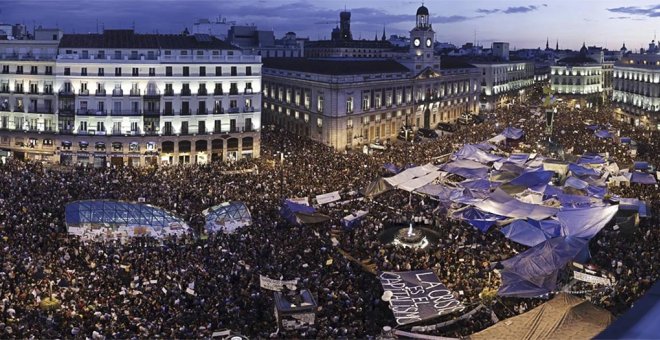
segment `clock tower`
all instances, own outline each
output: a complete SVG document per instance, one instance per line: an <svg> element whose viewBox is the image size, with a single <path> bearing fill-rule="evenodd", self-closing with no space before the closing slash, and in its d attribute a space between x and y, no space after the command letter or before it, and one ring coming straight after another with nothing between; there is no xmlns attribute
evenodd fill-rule
<svg viewBox="0 0 660 340"><path fill-rule="evenodd" d="M410 32L410 39L411 43L410 50L410 56L411 62L409 66L412 72L416 74L427 68L438 69L435 71L439 71L439 61L438 57L434 56L434 50L433 46L435 41L434 32L430 23L430 17L428 9L423 5L417 9L416 18L416 25Z"/></svg>

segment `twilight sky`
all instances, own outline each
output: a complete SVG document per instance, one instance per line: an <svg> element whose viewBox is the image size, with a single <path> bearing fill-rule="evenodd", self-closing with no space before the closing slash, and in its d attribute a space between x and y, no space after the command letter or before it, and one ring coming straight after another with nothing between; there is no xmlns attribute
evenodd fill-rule
<svg viewBox="0 0 660 340"><path fill-rule="evenodd" d="M377 32L380 37L384 24L388 34L406 34L414 26L416 9L422 1L397 0L84 0L0 0L0 23L24 23L30 27L34 24L46 27L58 26L70 33L95 32L97 25L109 28L130 28L134 22L137 32L176 33L191 25L199 18L224 17L239 24L254 23L261 29L274 29L277 38L289 30L299 35L313 40L327 38L345 4L352 13L352 29L354 38L372 39ZM558 38L560 47L578 49L585 40L587 44L619 49L624 40L629 49L637 49L647 45L660 25L660 1L630 0L428 0L424 3L429 9L437 41L459 44L476 40L487 47L493 41L510 41L512 49L543 47L548 36L552 47Z"/></svg>

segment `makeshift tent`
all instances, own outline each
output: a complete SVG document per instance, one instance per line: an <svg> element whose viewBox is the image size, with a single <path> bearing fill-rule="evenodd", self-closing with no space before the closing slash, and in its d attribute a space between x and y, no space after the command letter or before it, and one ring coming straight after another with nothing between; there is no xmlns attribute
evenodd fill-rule
<svg viewBox="0 0 660 340"><path fill-rule="evenodd" d="M488 142L496 144L499 144L505 141L506 139L506 137L504 135L500 134L497 135L489 139L488 138Z"/></svg>
<svg viewBox="0 0 660 340"><path fill-rule="evenodd" d="M523 220L516 220L500 230L504 236L512 241L531 247L535 246L545 241L549 238L541 229Z"/></svg>
<svg viewBox="0 0 660 340"><path fill-rule="evenodd" d="M500 134L502 135L508 139L519 140L524 134L523 130L518 128L512 127L508 127L504 129L504 131Z"/></svg>
<svg viewBox="0 0 660 340"><path fill-rule="evenodd" d="M484 178L487 176L489 168L477 162L469 160L457 160L443 165L441 169L446 172L458 175L462 177L470 179L479 178Z"/></svg>
<svg viewBox="0 0 660 340"><path fill-rule="evenodd" d="M471 179L469 180L465 180L459 183L460 186L464 188L468 188L472 190L479 191L483 191L485 192L490 191L491 188L497 187L500 183L490 182L489 180L485 179Z"/></svg>
<svg viewBox="0 0 660 340"><path fill-rule="evenodd" d="M147 204L108 200L85 200L68 203L65 207L65 221L68 233L80 236L85 239L100 237L106 239L142 236L162 237L172 234L182 234L188 231L189 227L185 222L167 211Z"/></svg>
<svg viewBox="0 0 660 340"><path fill-rule="evenodd" d="M471 225L483 232L487 232L490 227L498 221L506 219L504 217L484 212L472 207L468 207L455 212L452 215L453 218L459 219L467 222Z"/></svg>
<svg viewBox="0 0 660 340"><path fill-rule="evenodd" d="M418 189L417 188L416 192L427 195L438 200L443 201L449 200L451 196L454 189L451 188L443 184L428 184Z"/></svg>
<svg viewBox="0 0 660 340"><path fill-rule="evenodd" d="M632 140L630 137L620 137L620 142L624 144L631 144Z"/></svg>
<svg viewBox="0 0 660 340"><path fill-rule="evenodd" d="M363 189L362 194L366 197L371 198L375 197L392 189L393 188L384 178L380 178L370 183Z"/></svg>
<svg viewBox="0 0 660 340"><path fill-rule="evenodd" d="M624 210L630 210L638 212L640 217L649 217L647 206L645 202L635 198L619 198L619 209Z"/></svg>
<svg viewBox="0 0 660 340"><path fill-rule="evenodd" d="M564 184L565 187L570 187L581 190L586 189L589 185L587 182L580 179L572 176L567 178Z"/></svg>
<svg viewBox="0 0 660 340"><path fill-rule="evenodd" d="M595 134L598 138L613 138L613 137L612 133L606 130L597 130L596 129Z"/></svg>
<svg viewBox="0 0 660 340"><path fill-rule="evenodd" d="M560 339L591 339L613 322L613 317L607 310L597 307L585 300L566 293L559 293L551 300L523 314L506 319L480 332L473 334L468 338L476 340L485 339L545 339L549 340ZM607 339L624 338L631 338L627 336L614 335L602 337Z"/></svg>
<svg viewBox="0 0 660 340"><path fill-rule="evenodd" d="M282 206L280 210L281 215L290 223L294 225L310 224L321 223L329 220L331 217L318 213L315 208L301 204L293 202L288 199L284 201Z"/></svg>
<svg viewBox="0 0 660 340"><path fill-rule="evenodd" d="M527 222L536 227L540 229L546 234L548 239L557 237L561 236L561 225L559 221L553 219L541 220L540 221L536 220L528 219Z"/></svg>
<svg viewBox="0 0 660 340"><path fill-rule="evenodd" d="M557 213L557 218L562 226L562 236L571 236L588 240L595 236L614 216L618 210L618 205L611 205L613 206L599 207L595 207L583 209L571 209L563 210Z"/></svg>
<svg viewBox="0 0 660 340"><path fill-rule="evenodd" d="M601 164L605 163L605 161L603 157L597 154L589 153L585 153L587 154L583 154L578 160L577 163L580 164Z"/></svg>
<svg viewBox="0 0 660 340"><path fill-rule="evenodd" d="M279 291L274 292L275 309L276 313L276 319L279 328L287 331L300 329L306 327L313 326L315 322L316 311L318 304L308 289L303 289L296 293L291 293L287 294Z"/></svg>
<svg viewBox="0 0 660 340"><path fill-rule="evenodd" d="M489 151L497 149L497 147L491 144L486 142L481 142L483 143L475 144L474 146L484 151Z"/></svg>
<svg viewBox="0 0 660 340"><path fill-rule="evenodd" d="M407 169L394 176L386 178L385 179L391 186L408 191L414 191L414 190L430 183L438 177L442 175L442 173L439 168L431 164L427 164L423 166L419 166Z"/></svg>
<svg viewBox="0 0 660 340"><path fill-rule="evenodd" d="M574 163L570 163L568 168L569 172L570 170L574 176L597 176L599 175L597 171L592 168L589 168L583 167Z"/></svg>
<svg viewBox="0 0 660 340"><path fill-rule="evenodd" d="M205 225L207 231L212 232L222 231L226 233L232 233L239 228L249 225L253 222L248 207L242 202L234 201L232 202L225 202L207 209L202 212L205 217L206 222Z"/></svg>
<svg viewBox="0 0 660 340"><path fill-rule="evenodd" d="M660 282L656 282L653 287L646 292L641 298L634 302L630 310L616 319L612 324L593 339L656 339L660 334L660 322L658 322L658 315L660 315Z"/></svg>
<svg viewBox="0 0 660 340"><path fill-rule="evenodd" d="M510 194L518 193L522 192L526 189L540 185L548 184L554 175L554 171L536 171L524 173L509 182L504 184L500 186L500 189Z"/></svg>
<svg viewBox="0 0 660 340"><path fill-rule="evenodd" d="M501 157L485 152L473 145L469 144L465 144L462 148L453 155L453 159L466 159L475 161L484 164L494 162L501 160Z"/></svg>
<svg viewBox="0 0 660 340"><path fill-rule="evenodd" d="M450 199L452 202L466 204L470 205L484 200L489 195L485 192L479 191L473 191L467 188L460 189L454 189L450 195Z"/></svg>
<svg viewBox="0 0 660 340"><path fill-rule="evenodd" d="M500 189L496 189L490 196L489 198L481 202L476 203L475 206L483 211L492 213L498 215L515 218L528 218L540 220L547 218L556 214L558 209L544 206L531 204L522 202L510 196Z"/></svg>
<svg viewBox="0 0 660 340"><path fill-rule="evenodd" d="M588 246L588 240L574 237L558 237L550 239L527 250L511 258L501 262L503 268L502 273L502 284L498 292L501 296L524 297L537 297L555 291L558 272Z"/></svg>
<svg viewBox="0 0 660 340"><path fill-rule="evenodd" d="M359 225L363 217L367 215L368 211L359 210L347 216L345 216L342 220L342 224L345 228L350 229L352 229Z"/></svg>
<svg viewBox="0 0 660 340"><path fill-rule="evenodd" d="M632 174L631 181L632 183L647 184L656 184L656 180L652 174L639 172L633 172Z"/></svg>
<svg viewBox="0 0 660 340"><path fill-rule="evenodd" d="M648 169L649 167L649 163L645 161L635 161L633 167L636 170L641 170L643 171Z"/></svg>

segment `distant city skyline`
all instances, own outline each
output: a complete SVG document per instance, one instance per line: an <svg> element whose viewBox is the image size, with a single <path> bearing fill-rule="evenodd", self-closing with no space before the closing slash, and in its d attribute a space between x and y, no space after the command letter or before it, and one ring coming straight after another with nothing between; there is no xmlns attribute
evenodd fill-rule
<svg viewBox="0 0 660 340"><path fill-rule="evenodd" d="M454 43L459 46L467 42L476 42L488 48L493 41L508 41L513 49L545 47L546 37L553 49L558 40L560 48L578 49L584 43L618 50L624 42L630 51L646 46L653 39L660 20L660 4L647 1L602 1L496 0L485 1L431 0L424 3L429 9L437 41ZM190 28L199 19L223 17L238 24L254 24L264 30L274 29L277 38L292 30L300 37L308 37L312 40L329 39L340 11L344 9L344 2L332 0L256 0L252 2L224 0L185 0L107 0L85 1L41 0L4 0L0 13L0 23L23 23L31 30L33 26L58 27L69 33L95 32L103 28L135 28L137 32L177 33ZM347 10L352 12L351 25L354 39L374 39L375 35L381 36L384 27L388 37L392 34L407 36L415 21L415 12L422 1L362 0L345 1Z"/></svg>

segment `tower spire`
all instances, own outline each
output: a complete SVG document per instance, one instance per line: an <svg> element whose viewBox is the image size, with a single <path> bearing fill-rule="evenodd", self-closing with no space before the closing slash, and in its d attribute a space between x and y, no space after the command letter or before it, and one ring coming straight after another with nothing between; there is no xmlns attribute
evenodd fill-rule
<svg viewBox="0 0 660 340"><path fill-rule="evenodd" d="M386 40L385 25L383 25L383 31L382 35L381 40L384 41Z"/></svg>
<svg viewBox="0 0 660 340"><path fill-rule="evenodd" d="M558 39L556 42L556 46L555 50L558 51L559 51L558 43Z"/></svg>
<svg viewBox="0 0 660 340"><path fill-rule="evenodd" d="M547 36L546 41L546 50L549 50L549 39Z"/></svg>

